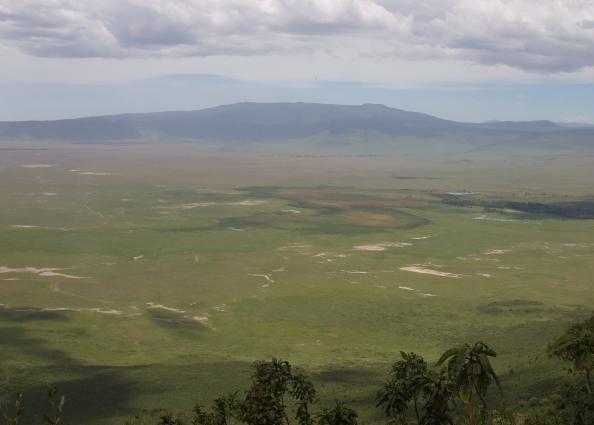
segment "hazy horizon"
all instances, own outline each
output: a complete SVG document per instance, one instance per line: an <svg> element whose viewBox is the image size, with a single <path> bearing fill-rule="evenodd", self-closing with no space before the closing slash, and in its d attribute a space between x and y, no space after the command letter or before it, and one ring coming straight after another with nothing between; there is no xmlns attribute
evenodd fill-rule
<svg viewBox="0 0 594 425"><path fill-rule="evenodd" d="M594 122L594 54L594 4L586 1L571 2L434 0L420 3L407 0L263 1L152 0L147 2L106 0L74 3L62 0L39 4L36 0L0 0L0 71L0 120L54 119L133 112L195 109L246 101L262 102L295 101L342 104L379 103L405 110L418 111L457 121L478 122L490 120L545 120L573 122Z"/></svg>
<svg viewBox="0 0 594 425"><path fill-rule="evenodd" d="M415 91L410 90L406 92L408 99L402 102L412 107L404 107L400 104L387 99L389 92L382 96L378 96L376 101L350 101L346 98L344 101L320 98L316 96L306 99L261 99L257 97L252 99L231 99L227 102L194 104L183 101L169 103L160 108L148 104L126 107L124 102L114 106L94 104L86 111L55 110L49 111L47 104L37 105L40 110L36 113L36 108L28 108L23 116L17 111L13 116L14 110L8 111L6 118L0 117L0 122L39 121L52 121L117 115L150 113L195 111L243 103L259 103L263 104L288 103L318 104L325 105L358 106L374 104L411 112L417 112L443 119L465 123L482 123L502 121L515 121L519 122L540 121L549 121L563 125L592 126L594 121L582 115L566 116L562 114L557 116L551 115L540 116L535 114L522 114L508 113L501 116L479 115L474 114L468 117L443 110L435 106L427 106L431 111L422 109L423 105L418 102L414 102ZM89 86L82 90L86 92L98 89ZM309 93L312 89L306 89ZM448 90L442 90L445 94Z"/></svg>

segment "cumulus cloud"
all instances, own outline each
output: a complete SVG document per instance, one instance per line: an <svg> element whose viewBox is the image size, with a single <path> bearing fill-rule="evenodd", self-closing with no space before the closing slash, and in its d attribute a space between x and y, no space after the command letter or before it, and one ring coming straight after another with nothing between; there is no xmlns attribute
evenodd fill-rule
<svg viewBox="0 0 594 425"><path fill-rule="evenodd" d="M370 56L394 55L418 59L448 58L490 65L500 64L525 70L543 73L573 71L594 65L594 3L589 0L257 0L0 0L0 42L17 47L31 55L58 57L99 57L118 58L156 56L262 55L272 53L313 52L322 49L326 51L340 50Z"/></svg>

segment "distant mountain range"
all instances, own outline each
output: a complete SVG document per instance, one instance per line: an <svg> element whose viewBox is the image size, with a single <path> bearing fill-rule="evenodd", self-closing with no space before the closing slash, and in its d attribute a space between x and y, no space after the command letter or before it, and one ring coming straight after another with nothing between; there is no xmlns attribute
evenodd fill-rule
<svg viewBox="0 0 594 425"><path fill-rule="evenodd" d="M443 136L531 138L547 135L573 135L588 139L594 136L593 128L569 128L550 121L530 121L526 122L494 121L479 123L465 123L442 119L422 113L411 112L376 104L353 106L306 103L239 103L200 110L151 113L127 114L47 121L0 122L0 139L12 139L70 141L80 142L193 140L200 141L258 141L307 138L319 136L330 137L352 135L398 138L407 137L433 138Z"/></svg>

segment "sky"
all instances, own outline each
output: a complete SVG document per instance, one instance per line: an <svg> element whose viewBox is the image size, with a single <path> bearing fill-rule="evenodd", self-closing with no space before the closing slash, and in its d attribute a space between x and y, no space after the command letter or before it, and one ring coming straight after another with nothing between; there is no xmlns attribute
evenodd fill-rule
<svg viewBox="0 0 594 425"><path fill-rule="evenodd" d="M570 122L594 122L594 0L0 0L0 120L51 119L130 112L197 109L242 101L295 101L349 104L377 103L463 121L547 119Z"/></svg>

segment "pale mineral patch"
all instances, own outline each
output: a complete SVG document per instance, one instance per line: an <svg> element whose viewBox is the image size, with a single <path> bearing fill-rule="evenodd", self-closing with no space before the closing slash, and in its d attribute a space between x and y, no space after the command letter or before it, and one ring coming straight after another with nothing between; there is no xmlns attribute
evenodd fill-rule
<svg viewBox="0 0 594 425"><path fill-rule="evenodd" d="M435 270L424 267L424 265L414 265L412 266L400 267L399 270L429 275L441 277L458 278L463 277L459 274L451 273Z"/></svg>
<svg viewBox="0 0 594 425"><path fill-rule="evenodd" d="M232 202L225 204L228 205L248 206L253 206L260 205L266 203L266 201L262 200L243 200L245 201Z"/></svg>
<svg viewBox="0 0 594 425"><path fill-rule="evenodd" d="M412 288L405 286L398 286L399 289L413 292L417 295L423 297L434 297L437 295L429 293L425 293L420 290Z"/></svg>
<svg viewBox="0 0 594 425"><path fill-rule="evenodd" d="M79 175L83 175L102 176L110 176L111 174L112 173L104 172L85 171L78 171L77 174Z"/></svg>
<svg viewBox="0 0 594 425"><path fill-rule="evenodd" d="M96 313L112 315L121 315L124 313L120 311L115 309L106 309L96 308L92 308L90 309L85 309L84 311L96 312Z"/></svg>
<svg viewBox="0 0 594 425"><path fill-rule="evenodd" d="M501 255L506 254L512 252L512 250L510 249L496 249L494 250L488 251L483 254L486 255Z"/></svg>
<svg viewBox="0 0 594 425"><path fill-rule="evenodd" d="M292 243L294 244L289 244L278 248L276 249L282 251L287 250L299 250L303 249L310 248L313 246L308 244Z"/></svg>
<svg viewBox="0 0 594 425"><path fill-rule="evenodd" d="M261 277L265 279L270 283L275 283L275 281L271 278L270 274L249 274L249 276L257 277Z"/></svg>
<svg viewBox="0 0 594 425"><path fill-rule="evenodd" d="M465 196L477 194L477 192L465 191L451 191L446 193L449 195L456 196Z"/></svg>
<svg viewBox="0 0 594 425"><path fill-rule="evenodd" d="M403 242L385 242L383 243L376 244L362 245L354 246L353 249L363 251L376 251L374 252L384 251L390 248L399 248L413 245L411 243Z"/></svg>
<svg viewBox="0 0 594 425"><path fill-rule="evenodd" d="M102 314L111 315L121 315L124 313L115 309L91 308L77 308L61 307L56 308L43 308L39 310L44 311L52 311L57 312L61 311L70 312L86 312Z"/></svg>
<svg viewBox="0 0 594 425"><path fill-rule="evenodd" d="M212 206L217 204L214 202L195 202L197 203L192 203L183 205L178 207L169 207L174 209L178 208L184 210L188 210L201 207L207 207Z"/></svg>
<svg viewBox="0 0 594 425"><path fill-rule="evenodd" d="M210 207L218 205L237 206L254 206L262 204L266 202L262 200L243 200L245 201L229 202L223 203L207 201L209 202L197 202L180 205L168 206L158 206L153 208L157 209L172 210L188 210L205 207ZM159 200L160 203L165 201Z"/></svg>
<svg viewBox="0 0 594 425"><path fill-rule="evenodd" d="M151 302L147 302L146 304L149 308L154 309L158 309L173 312L182 314L186 313L186 311L179 309L171 307L168 307L164 305Z"/></svg>
<svg viewBox="0 0 594 425"><path fill-rule="evenodd" d="M72 279L85 279L89 277L76 276L60 273L58 272L67 269L60 268L41 268L31 267L11 268L4 266L0 266L0 274L7 273L27 273L36 274L42 277L62 277Z"/></svg>
<svg viewBox="0 0 594 425"><path fill-rule="evenodd" d="M484 258L478 256L472 255L471 256L463 257L465 256L460 256L456 257L456 259L464 261L484 261Z"/></svg>
<svg viewBox="0 0 594 425"><path fill-rule="evenodd" d="M20 167L33 169L38 168L49 168L55 166L51 164L24 164Z"/></svg>
<svg viewBox="0 0 594 425"><path fill-rule="evenodd" d="M518 220L514 219L508 219L493 217L488 216L488 215L483 214L473 217L474 220L484 221L503 222L518 222Z"/></svg>
<svg viewBox="0 0 594 425"><path fill-rule="evenodd" d="M47 277L61 277L69 279L86 279L89 277L85 277L70 275L66 274L52 271L43 271L39 273L38 272L38 276Z"/></svg>

